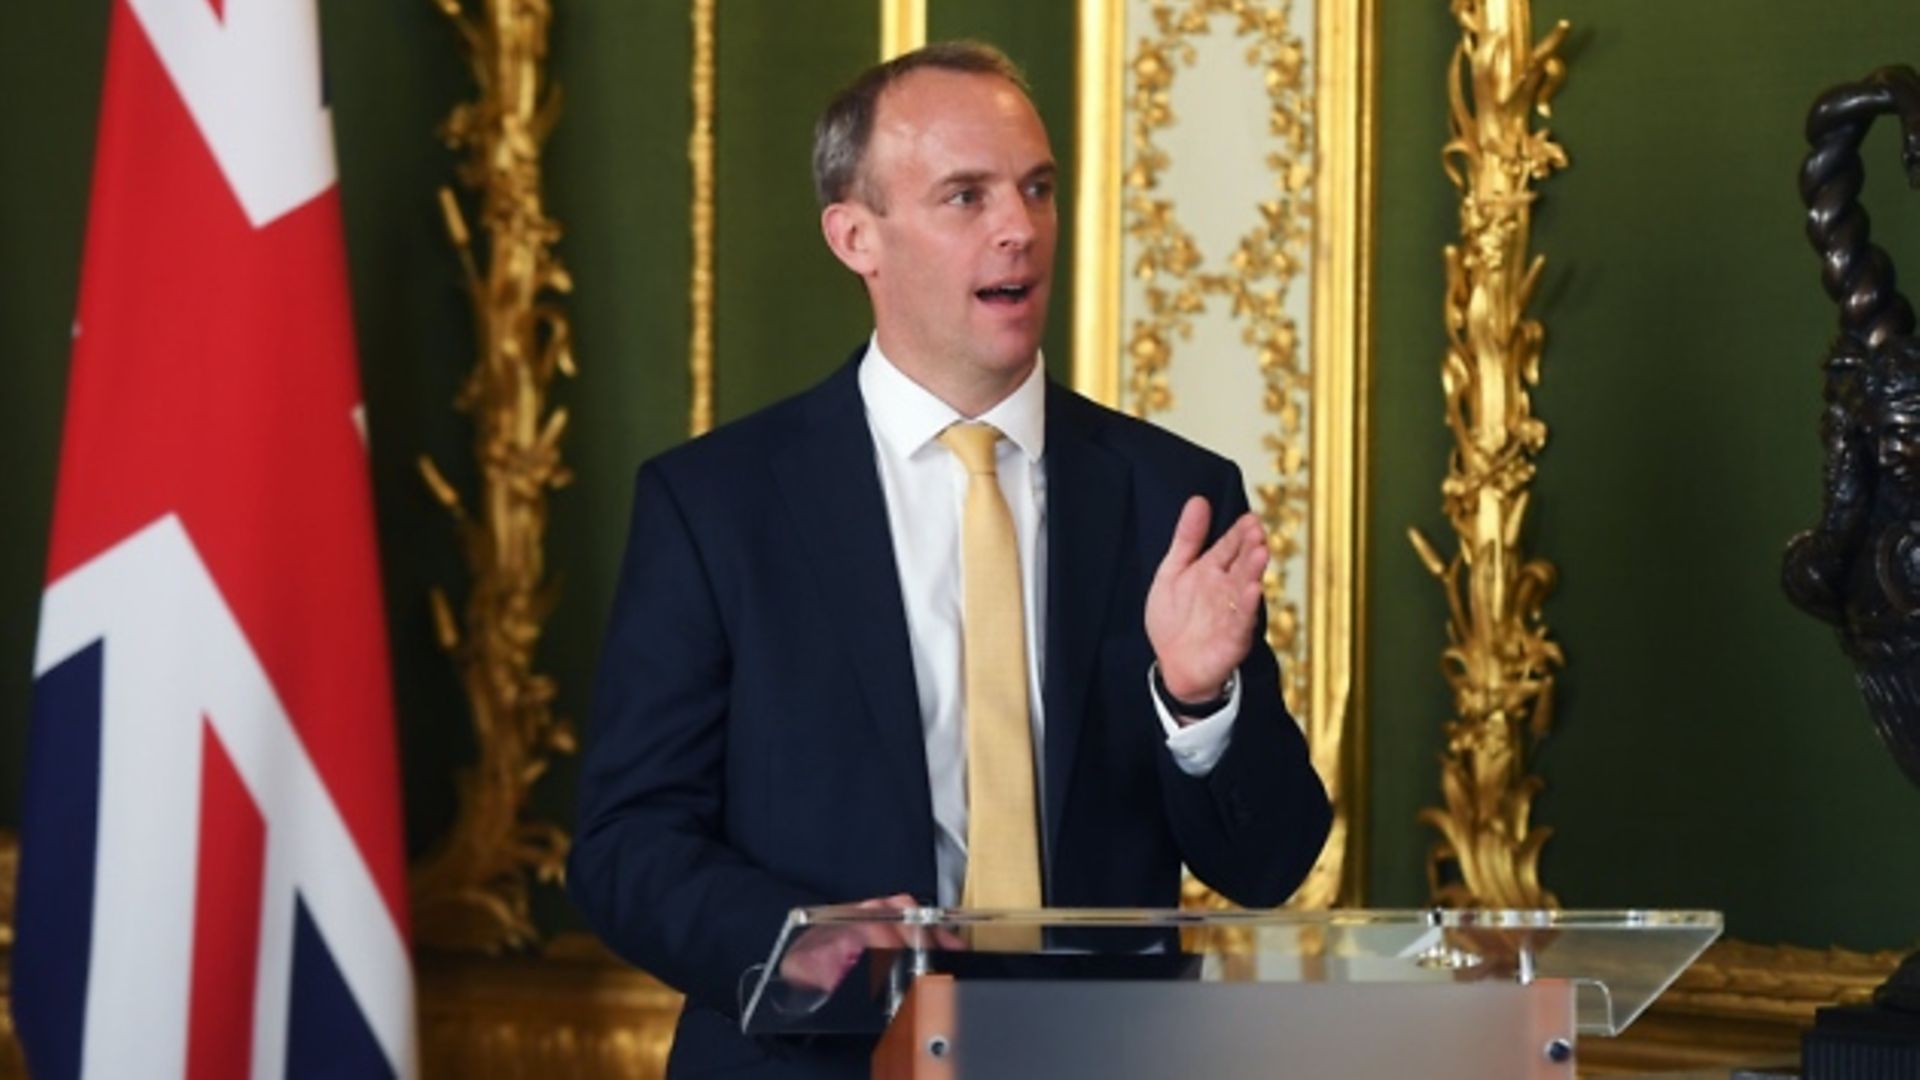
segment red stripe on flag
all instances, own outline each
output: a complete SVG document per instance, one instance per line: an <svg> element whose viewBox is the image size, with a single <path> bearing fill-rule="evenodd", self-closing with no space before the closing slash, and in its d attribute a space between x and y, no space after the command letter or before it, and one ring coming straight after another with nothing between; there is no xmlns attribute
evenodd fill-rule
<svg viewBox="0 0 1920 1080"><path fill-rule="evenodd" d="M264 668L404 935L408 923L384 608L380 594L368 455L352 415L361 398L349 306L338 185L258 229L253 228L146 33L123 1L114 3L48 575L54 581L164 514L177 513Z"/></svg>
<svg viewBox="0 0 1920 1080"><path fill-rule="evenodd" d="M192 979L188 1021L186 1080L242 1080L250 1075L262 897L266 824L210 724L203 723L202 773L198 864L196 878Z"/></svg>

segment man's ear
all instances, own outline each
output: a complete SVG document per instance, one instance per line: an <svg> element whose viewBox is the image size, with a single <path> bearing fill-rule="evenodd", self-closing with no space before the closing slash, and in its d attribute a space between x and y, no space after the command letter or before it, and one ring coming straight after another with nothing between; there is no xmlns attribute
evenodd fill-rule
<svg viewBox="0 0 1920 1080"><path fill-rule="evenodd" d="M876 247L878 240L875 216L870 208L856 201L841 201L828 205L821 213L821 227L828 246L836 257L853 272L864 279L872 273L876 263Z"/></svg>

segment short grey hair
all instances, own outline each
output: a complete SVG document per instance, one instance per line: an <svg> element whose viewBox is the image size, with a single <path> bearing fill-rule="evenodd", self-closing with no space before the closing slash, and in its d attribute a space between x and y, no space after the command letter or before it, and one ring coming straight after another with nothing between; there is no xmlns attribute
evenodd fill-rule
<svg viewBox="0 0 1920 1080"><path fill-rule="evenodd" d="M915 70L930 69L1002 77L1027 94L1030 88L1019 68L998 48L978 41L962 40L930 44L869 68L832 99L816 123L812 159L814 186L821 208L854 196L878 210L885 210L862 170L881 95L892 85Z"/></svg>

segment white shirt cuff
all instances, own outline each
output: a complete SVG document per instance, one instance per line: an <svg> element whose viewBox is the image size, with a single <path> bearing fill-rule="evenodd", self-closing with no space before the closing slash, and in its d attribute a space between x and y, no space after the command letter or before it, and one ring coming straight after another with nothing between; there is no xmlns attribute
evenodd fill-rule
<svg viewBox="0 0 1920 1080"><path fill-rule="evenodd" d="M1150 666L1147 676L1147 692L1166 734L1166 746L1180 769L1190 777L1199 778L1209 774L1229 747L1234 723L1241 701L1241 679L1234 678L1227 705L1212 715L1184 726L1168 710L1153 686L1153 671Z"/></svg>

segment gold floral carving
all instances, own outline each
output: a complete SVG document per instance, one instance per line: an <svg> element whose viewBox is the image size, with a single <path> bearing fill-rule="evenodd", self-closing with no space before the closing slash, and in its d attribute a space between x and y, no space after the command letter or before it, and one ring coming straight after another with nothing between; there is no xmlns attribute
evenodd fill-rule
<svg viewBox="0 0 1920 1080"><path fill-rule="evenodd" d="M693 118L688 147L692 192L690 215L692 262L689 289L690 323L689 368L691 384L689 430L696 437L711 429L714 422L714 271L715 179L714 172L715 52L715 0L693 0L690 13L692 50L690 90Z"/></svg>
<svg viewBox="0 0 1920 1080"><path fill-rule="evenodd" d="M0 1080L25 1080L26 1074L24 1057L13 1026L10 996L10 951L14 942L15 895L19 857L18 838L11 830L0 830Z"/></svg>
<svg viewBox="0 0 1920 1080"><path fill-rule="evenodd" d="M19 838L0 827L0 949L10 949L13 945L13 887L19 878Z"/></svg>
<svg viewBox="0 0 1920 1080"><path fill-rule="evenodd" d="M1271 562L1263 584L1268 611L1266 642L1281 661L1282 691L1290 709L1315 734L1309 635L1300 604L1289 597L1288 576L1304 563L1314 508L1308 416L1313 413L1317 373L1303 362L1302 329L1287 310L1289 292L1310 264L1315 219L1314 100L1306 43L1291 29L1291 4L1230 0L1159 2L1151 7L1152 33L1142 35L1131 59L1127 112L1129 156L1121 176L1123 227L1138 252L1129 270L1143 285L1144 314L1132 322L1126 343L1128 407L1140 417L1172 407L1168 374L1178 342L1191 339L1194 322L1217 301L1241 328L1241 339L1255 357L1263 381L1262 406L1273 426L1262 438L1272 477L1257 485L1258 511L1268 532ZM1267 132L1274 144L1263 160L1273 182L1270 196L1256 204L1257 222L1239 237L1221 272L1211 272L1195 238L1180 221L1176 202L1161 193L1161 179L1173 161L1155 136L1177 123L1172 101L1177 72L1198 59L1193 39L1210 33L1219 19L1229 20L1235 38L1245 39L1244 61L1260 73L1266 93ZM1341 891L1350 816L1337 812L1333 837L1294 903L1311 907L1330 906ZM1338 721L1312 743L1315 761L1337 801L1345 780ZM1191 903L1212 903L1204 889L1192 887Z"/></svg>
<svg viewBox="0 0 1920 1080"><path fill-rule="evenodd" d="M1802 1032L1811 1025L1816 1009L1827 1005L1864 1003L1900 962L1901 952L1860 953L1847 950L1760 945L1725 939L1709 949L1621 1037L1582 1043L1581 1058L1588 1068L1605 1073L1719 1069L1768 1062L1790 1062L1798 1059Z"/></svg>
<svg viewBox="0 0 1920 1080"><path fill-rule="evenodd" d="M1416 529L1409 532L1417 553L1445 590L1451 618L1441 664L1455 703L1442 762L1443 808L1425 808L1419 818L1441 832L1427 859L1433 899L1444 904L1535 908L1557 905L1538 879L1538 855L1551 830L1529 826L1531 802L1542 782L1525 772L1526 748L1550 729L1555 671L1565 660L1543 625L1542 604L1556 577L1548 561L1526 556L1521 544L1535 457L1545 444L1546 426L1532 414L1528 388L1538 383L1544 328L1527 314L1545 259L1528 255L1533 184L1567 165L1566 155L1544 129L1531 129L1530 113L1549 115L1549 100L1565 75L1558 51L1569 27L1564 21L1536 43L1531 32L1529 0L1453 0L1452 11L1462 29L1449 80L1451 137L1442 153L1447 174L1461 190L1461 242L1445 248L1447 348L1442 375L1447 421L1455 440L1441 499L1458 541L1454 555L1444 559Z"/></svg>
<svg viewBox="0 0 1920 1080"><path fill-rule="evenodd" d="M426 946L491 952L527 944L537 936L528 912L528 870L547 882L559 880L569 840L555 824L521 820L528 789L544 773L550 754L574 750L573 728L553 713L554 683L533 669L534 651L555 598L545 573L544 544L548 493L571 481L558 447L567 423L566 409L550 407L547 394L555 376L575 374L568 321L559 303L572 281L552 250L561 229L543 210L540 151L557 117L560 95L546 84L545 68L550 10L545 0L435 0L457 31L478 86L478 97L456 107L441 130L449 147L467 152L458 177L475 196L484 243L478 246L452 189L439 192L447 230L461 260L475 312L479 356L455 403L473 417L480 488L472 510L429 458L418 462L428 487L453 516L471 576L462 622L443 591L430 595L439 641L455 659L472 713L478 761L459 775L457 816L449 836L411 872L416 940Z"/></svg>
<svg viewBox="0 0 1920 1080"><path fill-rule="evenodd" d="M655 1080L663 1076L682 997L653 978L626 965L597 942L579 935L560 935L543 954L490 958L445 954L422 958L419 967L419 1038L422 1075L454 1077L509 1076Z"/></svg>
<svg viewBox="0 0 1920 1080"><path fill-rule="evenodd" d="M0 966L0 1080L28 1080L24 1053L13 1024L9 986L10 978L4 966Z"/></svg>
<svg viewBox="0 0 1920 1080"><path fill-rule="evenodd" d="M0 830L0 950L8 949L13 945L15 901L19 854L17 837L9 830Z"/></svg>
<svg viewBox="0 0 1920 1080"><path fill-rule="evenodd" d="M1836 948L1818 949L1790 946L1768 946L1727 939L1714 945L1665 992L1660 1003L1669 1009L1789 1020L1804 1024L1812 1021L1814 1009L1829 1004L1864 1004L1900 963L1905 953L1897 950L1865 953Z"/></svg>
<svg viewBox="0 0 1920 1080"><path fill-rule="evenodd" d="M1302 553L1310 489L1303 425L1310 405L1311 379L1302 365L1299 327L1285 311L1287 294L1305 266L1312 233L1311 177L1312 95L1305 74L1306 46L1290 29L1290 3L1263 4L1247 0L1188 0L1153 4L1154 33L1141 38L1131 64L1132 81L1127 110L1132 154L1123 173L1125 232L1139 247L1130 272L1144 284L1145 316L1134 321L1126 344L1131 411L1143 417L1173 404L1168 375L1176 341L1192 338L1194 318L1207 312L1209 297L1224 300L1233 319L1243 321L1242 340L1255 352L1264 383L1263 408L1276 419L1277 430L1263 437L1277 479L1259 485L1260 511L1268 530L1273 564L1264 584L1269 610L1268 643L1283 660L1283 693L1296 716L1305 707L1308 671L1299 608L1285 597L1285 568ZM1208 273L1197 241L1180 222L1173 199L1158 197L1161 177L1173 162L1154 136L1176 122L1171 94L1179 65L1193 66L1198 54L1190 39L1210 33L1215 18L1230 17L1236 37L1249 38L1245 60L1261 71L1268 95L1268 131L1278 145L1264 160L1274 179L1273 197L1258 204L1259 223L1240 237L1223 273Z"/></svg>
<svg viewBox="0 0 1920 1080"><path fill-rule="evenodd" d="M1313 98L1306 75L1307 45L1290 29L1291 2L1261 3L1256 0L1168 0L1151 6L1154 33L1142 36L1131 63L1132 83L1127 104L1131 154L1123 175L1125 230L1140 248L1130 272L1144 283L1145 317L1134 321L1126 344L1131 411L1143 417L1173 404L1167 376L1175 341L1191 338L1193 318L1207 310L1207 296L1225 299L1235 320L1244 320L1243 340L1258 352L1260 368L1267 381L1266 409L1280 419L1281 435L1269 440L1283 479L1304 476L1304 451L1298 438L1310 385L1299 361L1299 329L1283 310L1290 286L1305 267L1312 234L1311 165ZM1262 72L1268 96L1268 131L1277 145L1264 159L1275 180L1273 197L1258 204L1259 222L1240 238L1224 273L1203 273L1204 257L1192 235L1181 225L1172 199L1156 198L1162 173L1172 165L1170 155L1154 138L1176 122L1171 94L1179 65L1192 66L1198 57L1191 38L1207 35L1219 17L1231 18L1235 37L1248 38L1245 61Z"/></svg>

